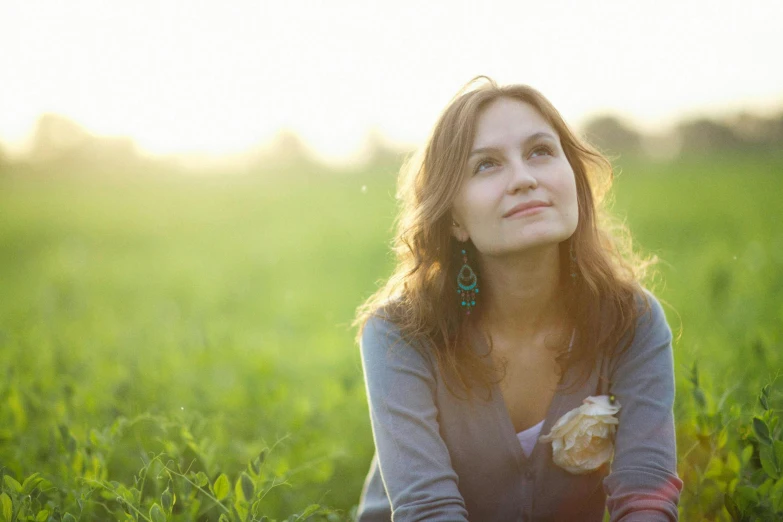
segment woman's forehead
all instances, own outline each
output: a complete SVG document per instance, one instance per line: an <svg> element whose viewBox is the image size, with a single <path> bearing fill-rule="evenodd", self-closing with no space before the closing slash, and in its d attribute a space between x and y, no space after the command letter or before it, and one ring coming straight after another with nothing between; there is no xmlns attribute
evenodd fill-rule
<svg viewBox="0 0 783 522"><path fill-rule="evenodd" d="M476 131L473 143L473 148L494 147L508 142L515 143L537 134L549 134L557 139L557 132L533 105L519 100L505 97L493 101L484 108L478 116L476 124Z"/></svg>

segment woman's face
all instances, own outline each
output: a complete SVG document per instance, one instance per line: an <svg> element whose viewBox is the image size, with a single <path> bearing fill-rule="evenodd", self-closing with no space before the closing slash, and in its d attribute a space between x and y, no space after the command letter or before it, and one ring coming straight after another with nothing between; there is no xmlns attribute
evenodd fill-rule
<svg viewBox="0 0 783 522"><path fill-rule="evenodd" d="M477 130L466 167L467 175L453 204L452 215L454 219L453 234L460 241L471 239L479 252L486 255L504 255L559 243L569 238L576 229L578 218L577 194L574 173L562 149L558 135L533 106L512 98L499 98L484 108L477 121ZM536 202L540 206L519 212L519 207Z"/></svg>

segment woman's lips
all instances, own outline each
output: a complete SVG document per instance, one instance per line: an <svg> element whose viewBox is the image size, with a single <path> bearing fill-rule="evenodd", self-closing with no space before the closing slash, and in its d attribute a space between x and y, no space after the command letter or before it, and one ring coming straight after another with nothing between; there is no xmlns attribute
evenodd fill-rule
<svg viewBox="0 0 783 522"><path fill-rule="evenodd" d="M503 217L513 217L524 216L534 214L542 211L550 205L544 203L540 203L533 206L528 205L526 206L522 206L518 209L513 209Z"/></svg>

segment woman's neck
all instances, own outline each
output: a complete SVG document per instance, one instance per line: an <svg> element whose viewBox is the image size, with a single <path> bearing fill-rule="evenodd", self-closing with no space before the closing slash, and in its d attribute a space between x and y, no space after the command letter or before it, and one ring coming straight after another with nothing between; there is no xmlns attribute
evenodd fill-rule
<svg viewBox="0 0 783 522"><path fill-rule="evenodd" d="M563 326L565 311L564 295L560 288L560 263L558 246L554 246L514 256L493 257L484 256L481 261L481 282L482 296L486 301L481 305L485 307L481 322L493 335L506 339L518 341L535 339L540 335Z"/></svg>

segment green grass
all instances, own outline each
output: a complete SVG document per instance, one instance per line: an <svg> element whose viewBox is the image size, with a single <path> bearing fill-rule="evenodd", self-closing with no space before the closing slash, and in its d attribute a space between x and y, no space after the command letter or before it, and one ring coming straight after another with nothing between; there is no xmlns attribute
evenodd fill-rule
<svg viewBox="0 0 783 522"><path fill-rule="evenodd" d="M655 253L663 260L659 267L662 284L659 294L671 304L669 319L674 328L681 328L682 338L676 346L678 361L686 365L696 358L704 368L730 382L742 381L754 388L781 367L779 352L783 304L777 297L783 292L783 225L780 218L783 207L783 161L778 157L765 160L729 156L721 158L686 160L668 167L633 164L621 168L614 209L617 214L626 218L637 242L646 251Z"/></svg>
<svg viewBox="0 0 783 522"><path fill-rule="evenodd" d="M347 511L356 504L373 450L360 362L351 324L355 308L393 268L389 246L394 209L395 171L389 167L342 174L287 172L260 178L106 177L15 171L0 176L0 465L19 479L38 471L58 488L77 488L79 476L130 483L152 453L171 452L214 478L221 471L235 478L262 449L277 445L264 465L289 483L275 488L261 501L268 515L281 518L317 502ZM678 444L685 453L692 433L684 421L694 414L687 375L694 361L699 361L703 385L717 395L731 389L730 404L751 406L759 389L781 370L781 332L783 320L782 158L725 157L658 164L619 160L614 210L628 221L638 246L661 257L658 291L678 339L676 345ZM100 442L118 418L134 421L109 442ZM68 432L85 452L67 451Z"/></svg>

